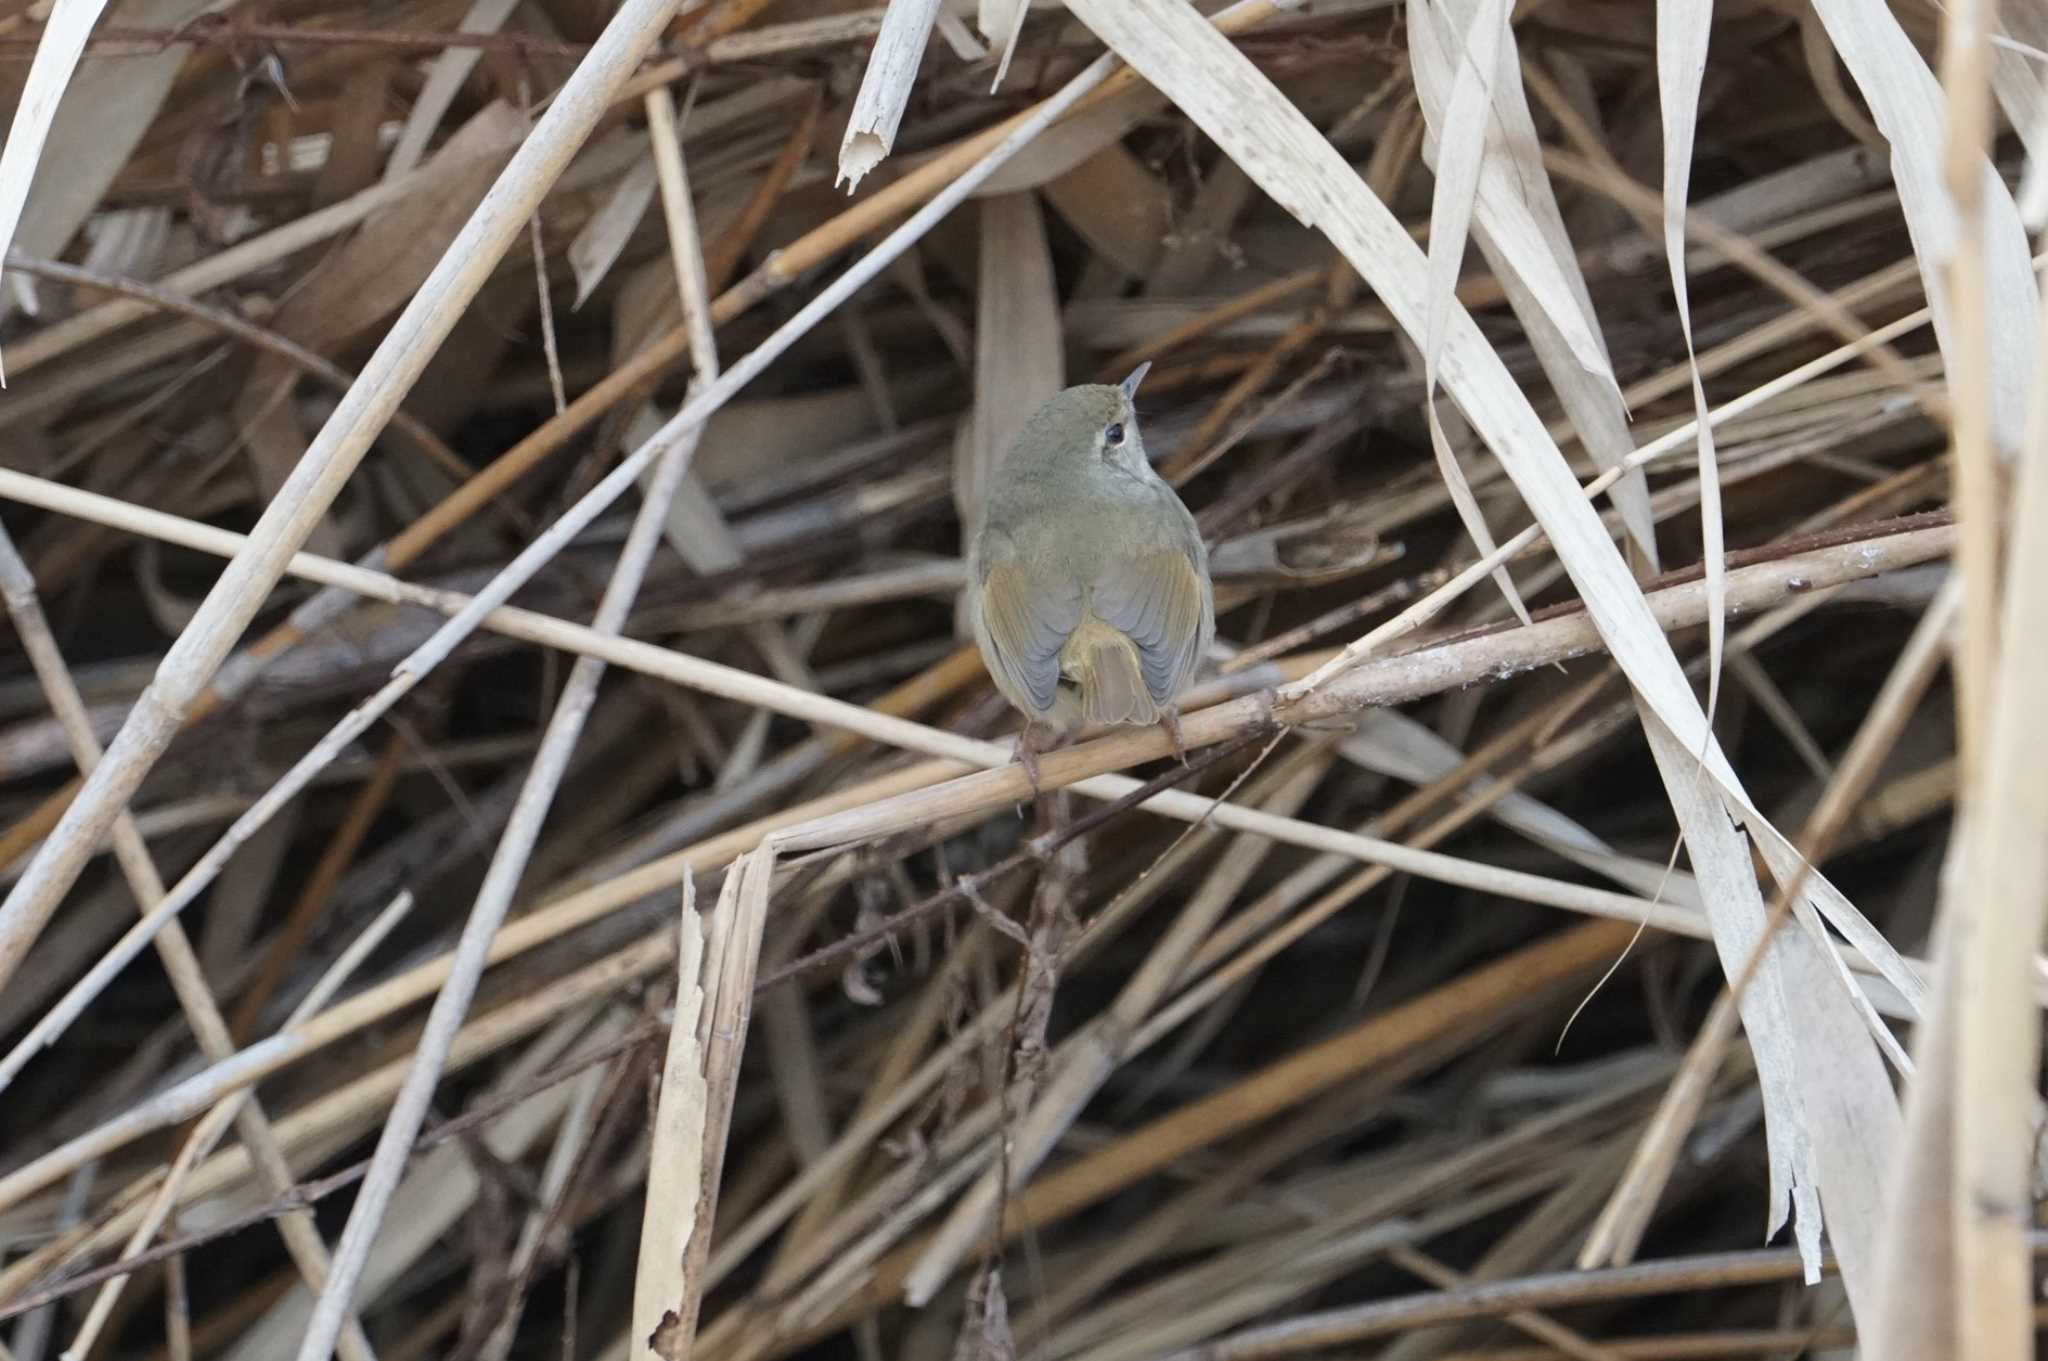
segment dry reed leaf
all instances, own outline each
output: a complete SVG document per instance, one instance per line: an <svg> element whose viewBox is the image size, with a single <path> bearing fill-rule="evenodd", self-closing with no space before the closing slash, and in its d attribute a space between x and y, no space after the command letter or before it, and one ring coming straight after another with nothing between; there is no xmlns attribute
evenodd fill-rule
<svg viewBox="0 0 2048 1361"><path fill-rule="evenodd" d="M1813 156L1781 170L1762 175L1690 204L1690 216L1734 234L1756 238L1774 225L1824 207L1856 198L1892 184L1889 158L1882 149L1857 145ZM1608 258L1616 272L1630 273L1645 269L1664 257L1663 244L1637 232L1631 218L1626 236L1611 248Z"/></svg>
<svg viewBox="0 0 2048 1361"><path fill-rule="evenodd" d="M318 353L332 353L364 335L411 299L511 156L523 118L503 102L493 102L471 119L437 152L433 162L451 167L430 191L407 196L367 220L352 238L336 247L271 318L272 330ZM247 448L259 491L266 501L276 496L305 454L308 439L287 396L299 381L299 370L279 357L265 355L254 366L234 407L234 417ZM332 516L315 526L307 541L318 551L341 553L345 546Z"/></svg>
<svg viewBox="0 0 2048 1361"><path fill-rule="evenodd" d="M1945 114L1942 89L1888 7L1868 0L1815 0L1814 9L1891 145L1893 170L1944 356L1955 354L1947 265L1957 245L1958 220L1946 184L1943 160ZM2010 459L2023 446L2029 386L2035 372L2037 295L2024 228L2010 192L1988 160L1983 163L1982 246L1986 271L1993 437L2002 456Z"/></svg>
<svg viewBox="0 0 2048 1361"><path fill-rule="evenodd" d="M12 119L4 148L0 150L0 260L11 247L44 147L65 91L106 0L57 0L36 48L30 70Z"/></svg>
<svg viewBox="0 0 2048 1361"><path fill-rule="evenodd" d="M451 332L449 341L424 370L421 380L407 397L406 410L433 431L456 431L466 417L490 400L492 382L509 354L528 343L539 298L530 275L506 271L488 281ZM407 465L408 470L425 471L416 459Z"/></svg>
<svg viewBox="0 0 2048 1361"><path fill-rule="evenodd" d="M1065 361L1060 309L1041 209L1035 194L1029 192L984 199L978 206L980 241L975 338L975 400L971 419L962 425L956 444L954 499L964 537L975 531L988 479L1031 414L1065 385Z"/></svg>
<svg viewBox="0 0 2048 1361"><path fill-rule="evenodd" d="M11 247L41 258L58 258L96 207L149 128L189 53L176 46L150 56L80 61L84 44L106 0L65 0L51 9L0 156L0 259ZM116 23L176 27L225 4L227 0L131 0L114 10ZM0 289L0 319L10 310L14 293Z"/></svg>
<svg viewBox="0 0 2048 1361"><path fill-rule="evenodd" d="M1118 141L1111 141L1098 152L1044 184L1045 198L1100 256L1128 276L1142 278L1152 270L1172 223L1171 190Z"/></svg>
<svg viewBox="0 0 2048 1361"><path fill-rule="evenodd" d="M697 1040L706 1002L702 974L705 950L704 922L695 904L694 879L684 880L673 1013L656 1111L649 1139L651 1153L636 1273L629 1355L639 1361L656 1356L651 1342L673 1300L681 1298L681 1271L702 1196L703 1148L708 1111L703 1052Z"/></svg>
<svg viewBox="0 0 2048 1361"><path fill-rule="evenodd" d="M2020 113L2014 119L2028 149L2027 163L2018 194L2020 215L2027 231L2038 233L2048 226L2048 88L2043 88L2033 108ZM2031 51L2023 55L2038 60L2042 52L2048 52L2048 16L2026 6L2014 6L1994 16L2014 39L2028 45Z"/></svg>
<svg viewBox="0 0 2048 1361"><path fill-rule="evenodd" d="M686 475L675 496L665 523L665 535L671 545L695 571L707 575L736 567L744 560L740 546L723 514L694 477Z"/></svg>
<svg viewBox="0 0 2048 1361"><path fill-rule="evenodd" d="M1482 17L1481 0L1455 0L1443 6L1410 5L1411 61L1417 96L1426 119L1425 154L1432 163L1445 156L1454 162L1448 174L1473 183L1472 218L1485 227L1501 257L1510 262L1585 372L1614 385L1612 366L1575 255L1540 160L1540 144L1524 91L1513 30L1504 26L1494 37L1493 70L1483 77L1474 63L1478 55L1459 42L1455 23ZM1468 87L1460 103L1459 80L1479 80L1491 98L1483 103ZM1450 144L1443 143L1446 127L1458 134ZM1465 157L1472 157L1477 165L1465 168Z"/></svg>
<svg viewBox="0 0 2048 1361"><path fill-rule="evenodd" d="M860 180L878 166L891 149L936 18L940 0L891 0L878 34L842 140L834 185L846 184L849 195L857 190Z"/></svg>
<svg viewBox="0 0 2048 1361"><path fill-rule="evenodd" d="M1710 723L1717 704L1725 641L1726 573L1721 491L1708 405L1698 366L1689 299L1685 225L1696 123L1713 15L1712 0L1657 0L1657 64L1662 132L1664 245L1694 398L1704 574L1710 598L1707 713Z"/></svg>
<svg viewBox="0 0 2048 1361"><path fill-rule="evenodd" d="M727 520L694 472L686 472L673 495L664 523L664 535L677 555L698 574L709 575L732 569L743 560L742 550ZM655 404L648 403L635 416L623 443L630 448L645 442L668 418ZM643 478L643 487L652 479Z"/></svg>
<svg viewBox="0 0 2048 1361"><path fill-rule="evenodd" d="M1698 1032L1683 1067L1648 1126L1626 1174L1580 1256L1581 1265L1632 1260L1657 1199L1677 1157L1680 1143L1693 1124L1714 1072L1720 1069L1736 1015L1724 992ZM1848 820L1848 810L1862 800L1905 715L1918 705L1943 650L1956 599L1953 590L1946 590L1923 615L1897 664L1893 667L1836 773L1826 778L1819 802L1806 814L1802 841L1818 859L1818 849L1836 843L1836 834ZM1887 1055L1904 1073L1911 1064L1888 1048ZM1881 1245L1877 1273L1890 1271ZM1737 648L1750 646L1745 637Z"/></svg>
<svg viewBox="0 0 2048 1361"><path fill-rule="evenodd" d="M520 112L497 100L474 115L434 153L432 166L446 165L448 174L434 176L432 191L409 195L372 215L309 276L304 285L283 303L271 321L271 328L317 352L330 353L364 335L413 296L511 157L526 123Z"/></svg>
<svg viewBox="0 0 2048 1361"><path fill-rule="evenodd" d="M307 436L290 397L299 375L296 368L265 358L252 369L249 382L233 413L257 494L266 502L276 496L305 452ZM313 551L346 557L348 547L338 515L330 515L312 529L305 543ZM189 613L196 616L201 601L193 601Z"/></svg>
<svg viewBox="0 0 2048 1361"><path fill-rule="evenodd" d="M379 182L384 153L381 139L392 97L392 84L404 68L396 58L372 59L349 73L336 97L337 110L329 129L327 152L316 179L311 200L315 208L333 205Z"/></svg>
<svg viewBox="0 0 2048 1361"><path fill-rule="evenodd" d="M480 46L450 46L433 59L426 78L385 164L383 180L390 184L418 167L434 134L483 54ZM517 5L517 0L474 0L456 31L473 34L493 34L500 30Z"/></svg>
<svg viewBox="0 0 2048 1361"><path fill-rule="evenodd" d="M1763 1238L1774 1237L1791 1215L1809 1285L1821 1275L1822 1184L1815 1160L1816 1128L1811 1107L1813 1099L1833 1100L1832 1083L1804 1087L1797 1037L1815 1035L1807 1011L1824 1007L1827 991L1809 991L1819 979L1810 941L1795 933L1780 932L1741 1001L1741 1014L1751 1043L1764 1102L1770 1184ZM1736 977L1762 938L1766 912L1745 839L1698 777L1689 751L1645 705L1643 723L1697 874L1702 880L1716 948L1728 977ZM1881 1184L1882 1166L1864 1169L1866 1189ZM1860 1239L1852 1252L1867 1247Z"/></svg>
<svg viewBox="0 0 2048 1361"><path fill-rule="evenodd" d="M1052 127L1002 167L976 190L976 197L1000 196L1043 186L1117 143L1142 120L1155 113L1165 102L1156 90L1138 83ZM944 153L934 152L906 159L906 166L917 166Z"/></svg>
<svg viewBox="0 0 2048 1361"><path fill-rule="evenodd" d="M612 304L609 364L615 368L629 362L636 353L682 326L682 314L673 261L664 256L624 270Z"/></svg>
<svg viewBox="0 0 2048 1361"><path fill-rule="evenodd" d="M132 900L125 885L116 880L78 898L38 945L45 966L24 976L0 996L0 1025L11 1031L28 1022L45 1007L52 995L92 962L133 917ZM151 847L165 873L183 873L201 851L181 837ZM69 762L71 754L65 749L59 759ZM98 735L103 742L108 733L101 730ZM0 1233L8 1229L0 1222Z"/></svg>
<svg viewBox="0 0 2048 1361"><path fill-rule="evenodd" d="M136 586L151 619L166 636L176 636L190 621L197 608L197 599L174 592L163 580L161 549L155 545L147 545L138 550L135 565Z"/></svg>
<svg viewBox="0 0 2048 1361"><path fill-rule="evenodd" d="M1210 549L1210 573L1218 585L1319 585L1353 576L1401 557L1401 546L1387 544L1378 532L1379 508L1355 503L1336 505L1321 513L1218 540Z"/></svg>
<svg viewBox="0 0 2048 1361"><path fill-rule="evenodd" d="M98 273L146 279L161 273L171 244L172 214L160 206L102 211L85 223L87 246L82 267Z"/></svg>
<svg viewBox="0 0 2048 1361"><path fill-rule="evenodd" d="M2023 52L2006 43L1995 43L1992 48L1992 89L2000 107L2030 158L2048 155L2048 125L2039 120L2038 113L2048 95L2048 81L2043 81L2039 64L2044 58L2040 52ZM2027 11L2030 7L2020 5L2011 7L2015 11ZM1992 21L1995 25L2002 16L1994 14ZM2039 23L2038 14L2032 20Z"/></svg>
<svg viewBox="0 0 2048 1361"><path fill-rule="evenodd" d="M766 472L812 459L816 450L830 448L881 433L880 423L865 389L855 386L808 390L789 396L731 403L717 411L707 423L691 470L716 497ZM930 368L922 373L895 376L891 388L900 410L924 406L946 391L958 391L956 375Z"/></svg>
<svg viewBox="0 0 2048 1361"><path fill-rule="evenodd" d="M1326 233L1412 336L1425 330L1431 301L1425 286L1426 262L1404 230L1321 135L1234 47L1199 16L1165 0L1069 0L1076 15L1183 110L1299 220ZM1667 790L1681 815L1701 800L1710 803L1713 817L1693 817L1686 831L1701 838L1695 861L1735 835L1721 798L1769 851L1792 848L1752 806L1706 723L1704 713L1622 561L1532 408L1462 308L1451 308L1445 338L1445 383L1543 526L1605 641L1638 693L1684 750L1705 754L1697 770L1665 770ZM1820 1079L1835 1123L1870 1122L1869 1136L1823 1152L1820 1197L1844 1205L1843 1236L1873 1228L1857 1197L1881 1181L1881 1158L1897 1111L1876 1050L1849 998L1825 985L1801 991L1800 1001L1822 1013L1827 1025L1804 1034L1782 1028L1751 1032L1753 1047L1775 1049L1769 1060L1779 1072ZM1764 913L1746 854L1738 870L1749 882L1705 883L1717 933L1760 930ZM1853 1292L1864 1293L1872 1243L1867 1239L1841 1249L1854 1266ZM1821 1033L1856 1052L1845 1055L1810 1048ZM1705 777L1720 786L1721 799L1703 800L1692 783ZM1822 1073L1809 1075L1800 1059L1825 1056ZM1780 1118L1797 1129L1798 1109L1780 1107ZM1827 1184L1860 1168L1862 1181Z"/></svg>
<svg viewBox="0 0 2048 1361"><path fill-rule="evenodd" d="M1431 211L1427 271L1428 308L1421 345L1424 373L1423 407L1432 450L1457 515L1482 556L1492 556L1497 547L1448 438L1436 405L1438 373L1450 311L1457 306L1456 290L1486 147L1486 132L1508 19L1507 0L1481 0L1472 9L1441 123L1452 140L1439 139ZM1531 618L1504 564L1491 575L1517 618L1526 624ZM1431 23L1419 0L1412 0L1410 22Z"/></svg>
<svg viewBox="0 0 2048 1361"><path fill-rule="evenodd" d="M613 187L604 202L571 243L567 255L576 279L576 291L571 310L579 309L615 263L652 204L658 186L655 161L649 156L638 161Z"/></svg>
<svg viewBox="0 0 2048 1361"><path fill-rule="evenodd" d="M2031 232L2040 232L2048 223L2048 150L2039 149L2048 146L2048 90L2044 90L2042 98L2027 119L2033 134L2028 139L2029 153L2018 193L2019 210L2024 227Z"/></svg>
<svg viewBox="0 0 2048 1361"><path fill-rule="evenodd" d="M2048 159L2033 157L2029 160L2021 188L2019 208L2026 230L2039 232L2048 227ZM2043 129L2048 129L2048 101L2044 101L2043 109L2037 120Z"/></svg>

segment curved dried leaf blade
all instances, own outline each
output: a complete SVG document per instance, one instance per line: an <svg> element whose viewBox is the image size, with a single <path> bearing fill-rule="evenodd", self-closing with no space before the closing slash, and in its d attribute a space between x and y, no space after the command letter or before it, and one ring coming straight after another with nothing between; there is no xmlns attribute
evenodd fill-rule
<svg viewBox="0 0 2048 1361"><path fill-rule="evenodd" d="M82 55L92 27L102 11L106 0L60 0L49 16L0 157L0 260L12 243L44 145L66 87Z"/></svg>
<svg viewBox="0 0 2048 1361"><path fill-rule="evenodd" d="M1524 92L1512 29L1502 33L1503 53L1496 65L1486 153L1481 162L1474 209L1474 236L1499 280L1509 304L1526 329L1537 357L1587 450L1604 470L1622 466L1634 450L1626 409L1564 220L1542 163L1542 149ZM1435 166L1456 73L1450 54L1454 22L1468 21L1479 0L1446 0L1437 8L1410 7L1409 48L1416 91L1426 122L1423 155ZM1659 562L1646 476L1640 468L1631 470L1610 492L1629 532L1654 570Z"/></svg>
<svg viewBox="0 0 2048 1361"><path fill-rule="evenodd" d="M1438 365L1463 257L1486 144L1489 108L1507 14L1506 0L1481 0L1467 33L1446 116L1450 139L1442 144L1436 167L1428 257L1428 311L1423 348L1425 378L1424 403L1432 449L1458 516L1483 557L1498 548L1445 434L1435 402ZM1518 618L1526 624L1531 618L1505 566L1491 574ZM1431 22L1420 0L1410 0L1410 26Z"/></svg>
<svg viewBox="0 0 2048 1361"><path fill-rule="evenodd" d="M1814 8L1892 148L1893 171L1934 317L1937 340L1944 355L1953 355L1947 269L1959 227L1943 174L1944 99L1938 82L1887 6L1874 0L1814 0ZM2029 384L2035 371L2037 294L2025 231L2010 192L1987 158L1982 165L1983 197L1981 206L1993 397L1992 430L2000 452L2010 458L2023 446Z"/></svg>
<svg viewBox="0 0 2048 1361"><path fill-rule="evenodd" d="M1725 639L1726 589L1724 526L1714 443L1703 385L1699 376L1689 304L1685 238L1685 219L1698 104L1711 29L1712 0L1658 0L1657 55L1663 140L1663 212L1664 242L1681 330L1684 338L1695 405L1704 569L1709 601L1709 669L1707 713L1710 719L1716 709Z"/></svg>

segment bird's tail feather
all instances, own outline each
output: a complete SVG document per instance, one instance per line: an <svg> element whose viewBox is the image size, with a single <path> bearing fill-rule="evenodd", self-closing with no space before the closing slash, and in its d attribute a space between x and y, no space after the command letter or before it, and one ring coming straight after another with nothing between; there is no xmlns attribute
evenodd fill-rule
<svg viewBox="0 0 2048 1361"><path fill-rule="evenodd" d="M1087 640L1083 653L1079 688L1085 721L1091 725L1121 723L1148 724L1157 721L1157 709L1145 684L1135 646L1125 636L1105 628Z"/></svg>

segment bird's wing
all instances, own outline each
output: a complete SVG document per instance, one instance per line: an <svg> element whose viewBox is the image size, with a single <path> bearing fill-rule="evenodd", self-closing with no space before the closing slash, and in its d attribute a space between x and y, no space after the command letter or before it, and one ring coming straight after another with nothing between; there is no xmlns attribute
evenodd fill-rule
<svg viewBox="0 0 2048 1361"><path fill-rule="evenodd" d="M984 562L979 585L978 620L984 643L984 656L999 687L1009 694L1027 696L1033 708L1042 713L1052 707L1060 675L1060 651L1080 621L1082 609L1080 585L1066 578L1028 571L1016 562Z"/></svg>
<svg viewBox="0 0 2048 1361"><path fill-rule="evenodd" d="M1091 608L1098 617L1130 638L1138 650L1146 686L1157 704L1169 704L1192 677L1204 645L1206 602L1204 581L1191 555L1180 548L1162 548L1118 560L1104 570L1094 582Z"/></svg>

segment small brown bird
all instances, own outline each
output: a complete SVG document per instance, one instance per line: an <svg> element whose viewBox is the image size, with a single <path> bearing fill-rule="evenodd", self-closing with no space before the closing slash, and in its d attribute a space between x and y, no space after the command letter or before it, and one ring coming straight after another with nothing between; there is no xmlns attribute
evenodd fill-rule
<svg viewBox="0 0 2048 1361"><path fill-rule="evenodd" d="M994 472L969 562L969 606L977 641L994 684L1028 719L1016 752L1036 788L1038 755L1086 724L1162 724L1182 752L1175 699L1189 682L1214 636L1213 600L1205 547L1192 514L1147 460L1132 402L1148 363L1119 384L1067 388L1034 413Z"/></svg>

